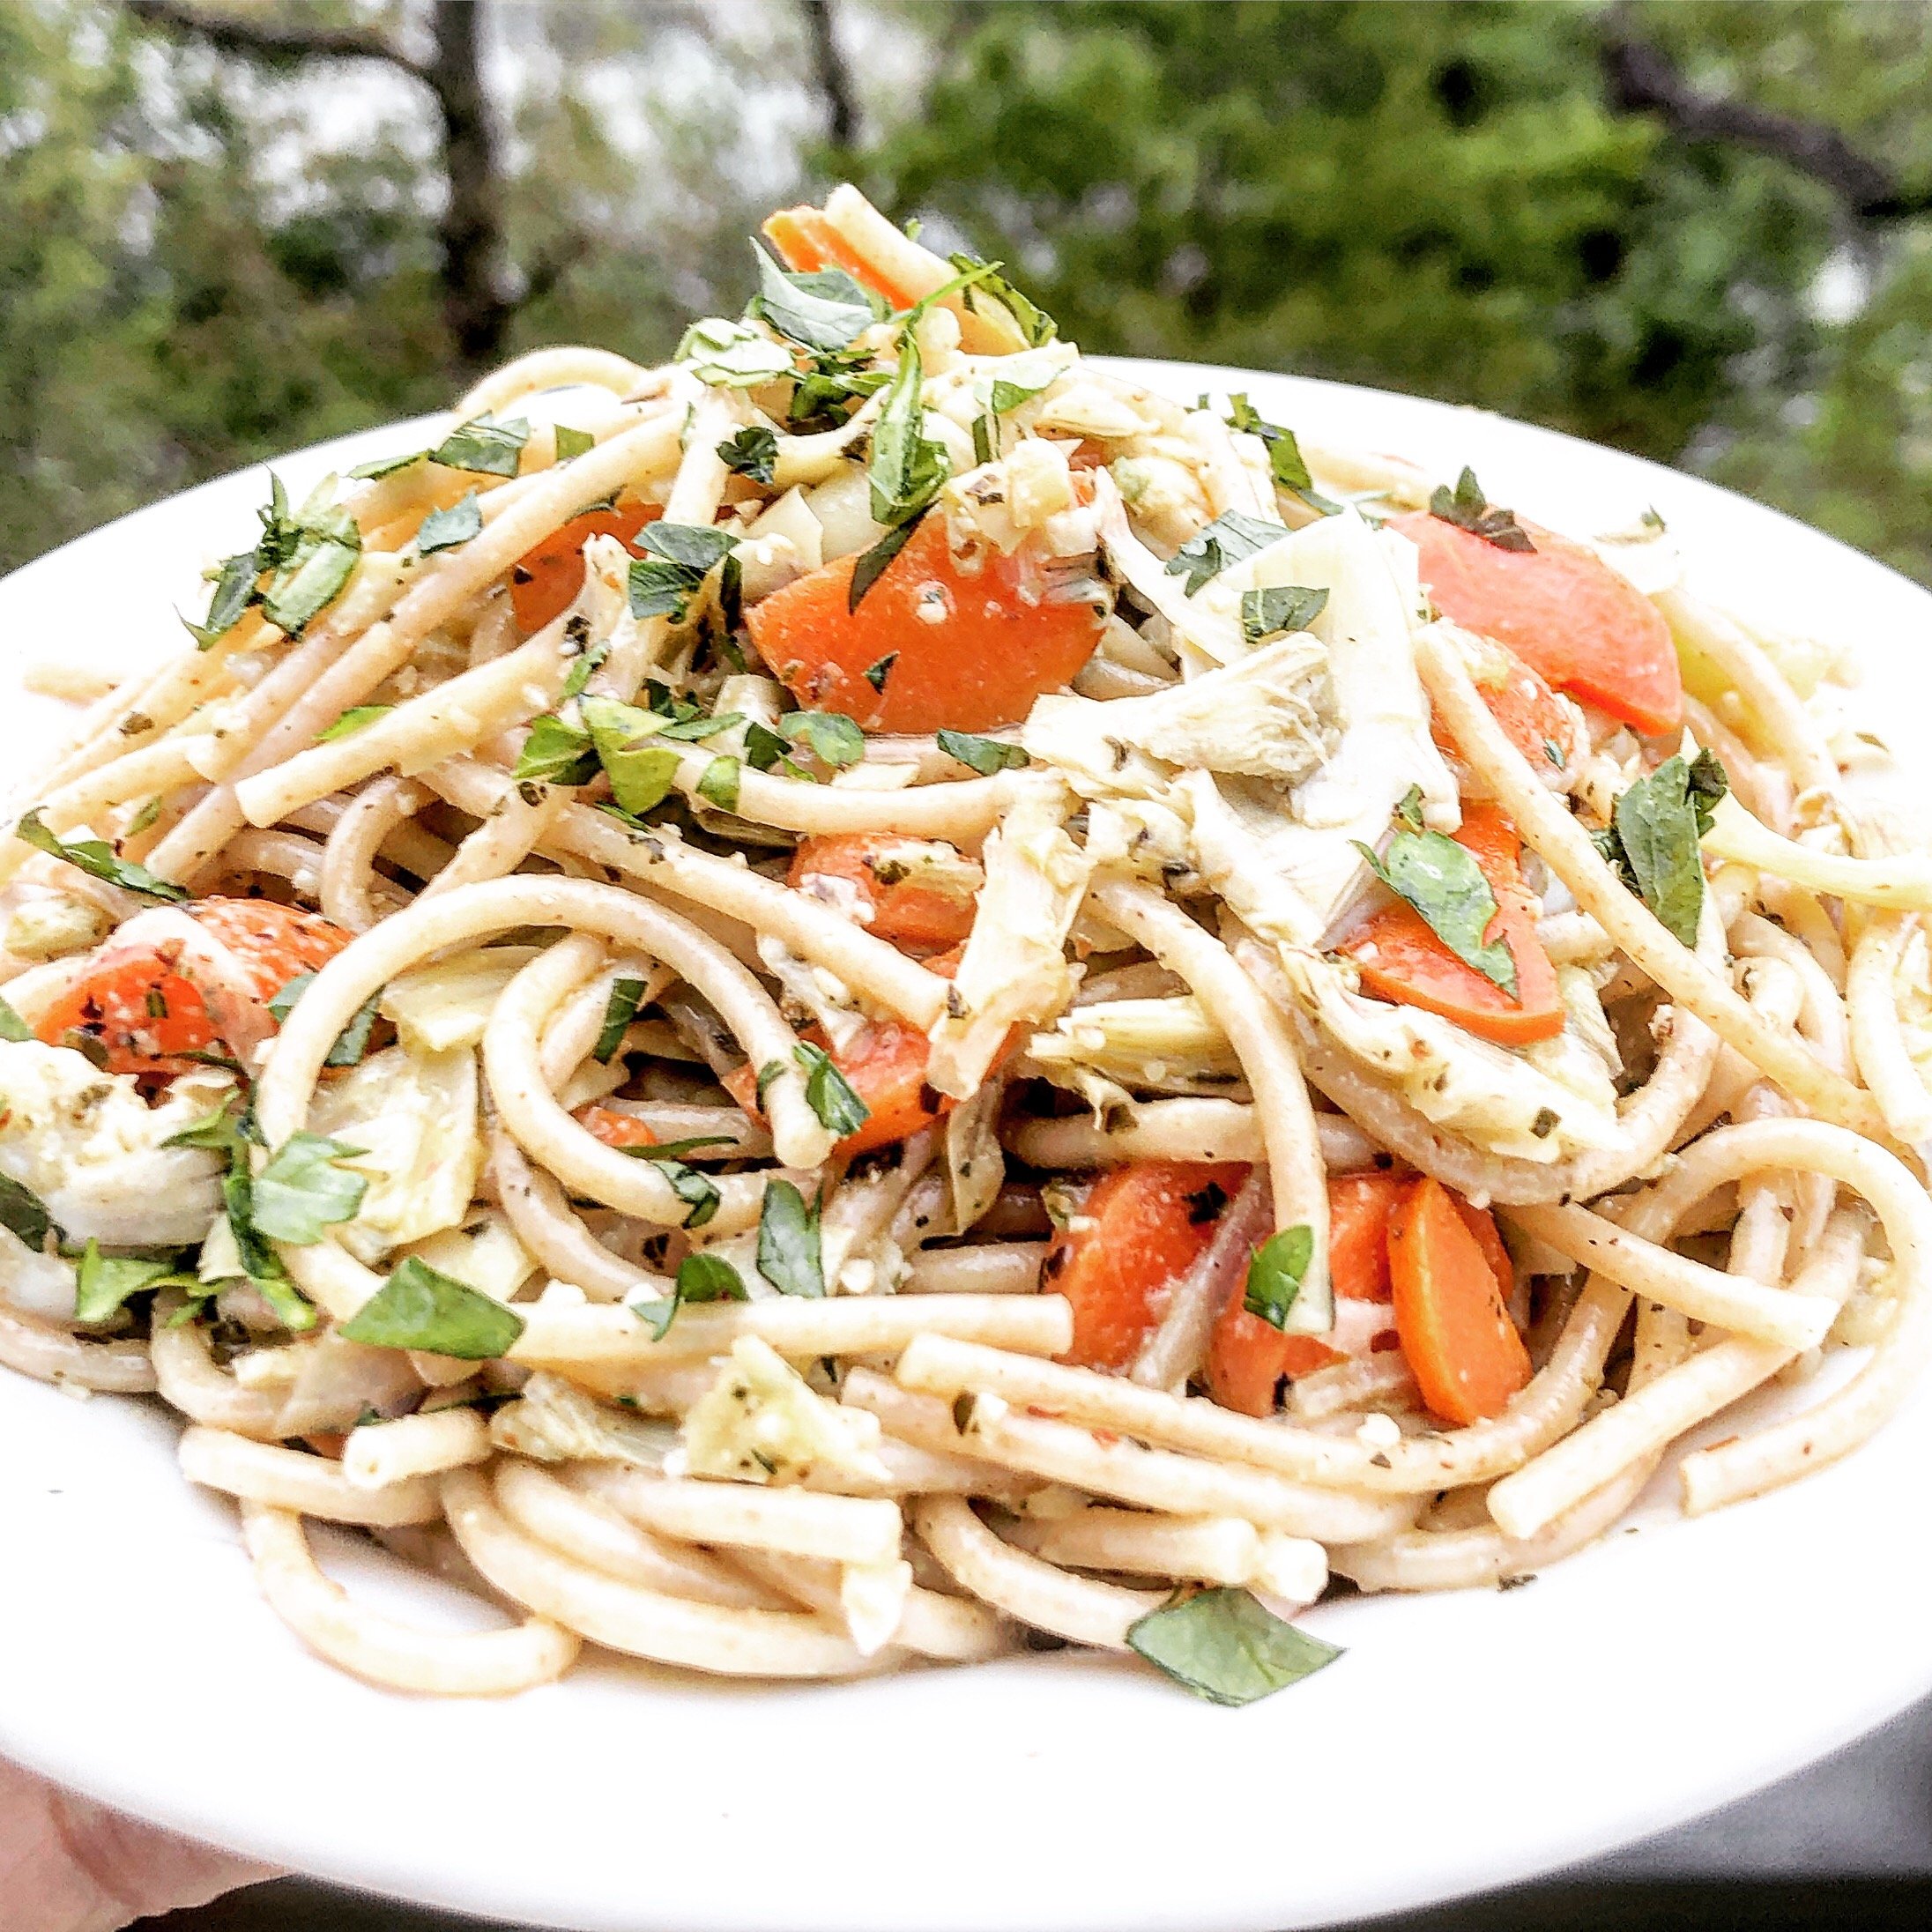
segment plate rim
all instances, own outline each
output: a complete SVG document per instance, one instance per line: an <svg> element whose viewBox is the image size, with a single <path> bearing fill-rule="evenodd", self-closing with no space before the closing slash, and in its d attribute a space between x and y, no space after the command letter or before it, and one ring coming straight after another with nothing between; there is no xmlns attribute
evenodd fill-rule
<svg viewBox="0 0 1932 1932"><path fill-rule="evenodd" d="M1338 1913L1327 1900L1321 1922L1342 1922L1446 1900L1542 1875L1710 1814L1842 1749L1932 1690L1932 1643L1876 1684L1795 1727L1782 1749L1767 1746L1749 1767L1730 1765L1662 1802L1635 1797L1622 1809L1545 1829L1518 1846L1471 1847L1463 1858L1438 1860L1429 1873L1404 1872L1396 1860L1365 1881L1357 1898ZM490 1918L504 1909L488 1896L487 1874L435 1877L389 1847L360 1853L234 1814L214 1816L189 1793L164 1790L123 1767L110 1750L19 1721L9 1700L0 1697L0 1747L22 1764L137 1817L250 1854L297 1864L336 1883ZM1932 619L1932 595L1892 568L1788 515L1680 471L1561 432L1435 399L1268 371L1148 359L1092 358L1178 396L1202 384L1264 390L1282 383L1298 396L1408 414L1438 429L1475 422L1477 435L1525 436L1527 450L1555 443L1578 465L1648 479L1672 498L1705 504L1770 532L1780 527L1807 549L1824 545L1848 576L1890 582L1890 596ZM581 1900L551 1906L519 1893L511 1921L567 1927L676 1924L689 1932L733 1932L778 1926L851 1931L912 1922L947 1928L981 1922L950 1907L909 1921L893 1906L845 1900L832 1909L792 1894L715 1909L715 1902L673 1888L674 1895L646 1903ZM379 439L448 419L441 413L365 430L257 463L132 511L33 560L0 581L0 619L16 599L34 595L135 525L188 517L194 509L238 493L242 480L267 465L313 471ZM1133 1923L1246 1931L1306 1921L1278 1884L1233 1879L1185 1899L1137 1898L1129 1888L1096 1896L1088 1910L1051 1909L1018 1921L1082 1932L1136 1914ZM0 1472L0 1521L21 1520L19 1501ZM1405 1612L1483 1595L1465 1591L1450 1597L1401 1601ZM814 1692L748 1691L783 1709ZM1699 1522L1696 1533L1765 1508L1755 1503ZM0 1408L13 1408L17 1378L0 1377ZM868 1705L873 1690L931 1676L876 1681L858 1701ZM1042 1672L1022 1665L1018 1698ZM1856 1471L1875 1443L1836 1472ZM1067 1668L1067 1682L1094 1672L1077 1665ZM662 1683L672 1702L689 1694ZM10 1612L0 1607L0 1631L9 1627ZM1927 1408L1922 1387L1913 1409Z"/></svg>

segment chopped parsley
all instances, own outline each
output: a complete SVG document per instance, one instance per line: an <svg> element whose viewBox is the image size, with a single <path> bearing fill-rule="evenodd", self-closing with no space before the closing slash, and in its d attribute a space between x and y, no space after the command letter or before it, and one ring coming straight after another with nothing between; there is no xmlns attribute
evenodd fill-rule
<svg viewBox="0 0 1932 1932"><path fill-rule="evenodd" d="M476 490L470 490L452 506L433 510L423 517L415 539L419 554L426 555L458 546L480 534L484 524Z"/></svg>

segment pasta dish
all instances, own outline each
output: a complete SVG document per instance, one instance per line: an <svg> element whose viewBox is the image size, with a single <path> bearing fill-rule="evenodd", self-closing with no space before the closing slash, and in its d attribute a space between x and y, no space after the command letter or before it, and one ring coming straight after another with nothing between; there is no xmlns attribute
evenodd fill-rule
<svg viewBox="0 0 1932 1932"><path fill-rule="evenodd" d="M1661 520L1565 534L1399 457L1300 441L1240 393L1167 398L1086 360L995 264L935 253L847 189L769 221L744 316L698 320L664 368L575 346L526 354L464 396L441 439L328 478L298 502L271 476L256 531L210 531L209 591L178 650L103 693L59 665L34 678L90 702L69 745L18 796L0 838L0 1362L73 1390L158 1394L182 1416L184 1475L234 1499L261 1590L308 1646L371 1683L414 1691L500 1695L559 1677L583 1644L711 1674L815 1679L1071 1644L1134 1654L1203 1698L1245 1704L1338 1655L1294 1619L1325 1594L1509 1585L1605 1534L1676 1448L1680 1502L1693 1515L1792 1481L1853 1451L1906 1396L1928 1350L1932 857L1845 785L1829 654L1695 595ZM489 1629L417 1627L358 1602L317 1566L306 1525L346 1525L509 1611ZM1817 1382L1799 1413L1718 1439L1704 1425L1765 1385Z"/></svg>

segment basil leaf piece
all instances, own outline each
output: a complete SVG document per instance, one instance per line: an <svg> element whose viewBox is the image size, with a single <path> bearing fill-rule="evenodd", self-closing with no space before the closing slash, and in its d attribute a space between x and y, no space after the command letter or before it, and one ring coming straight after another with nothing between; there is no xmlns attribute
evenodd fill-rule
<svg viewBox="0 0 1932 1932"><path fill-rule="evenodd" d="M588 453L597 446L597 438L592 433L558 424L554 428L555 460L560 464Z"/></svg>
<svg viewBox="0 0 1932 1932"><path fill-rule="evenodd" d="M569 672L561 688L561 696L564 701L580 696L585 688L590 679L602 665L609 654L610 645L607 640L591 645L579 653Z"/></svg>
<svg viewBox="0 0 1932 1932"><path fill-rule="evenodd" d="M517 474L523 450L531 434L528 422L521 419L499 423L487 412L458 427L429 453L432 461L447 467L510 479Z"/></svg>
<svg viewBox="0 0 1932 1932"><path fill-rule="evenodd" d="M1193 597L1208 581L1233 564L1284 539L1289 533L1284 527L1231 510L1221 515L1186 544L1166 563L1166 573L1185 576L1185 594Z"/></svg>
<svg viewBox="0 0 1932 1932"><path fill-rule="evenodd" d="M762 424L748 425L718 446L718 454L729 471L742 475L765 487L775 485L777 443L774 431Z"/></svg>
<svg viewBox="0 0 1932 1932"><path fill-rule="evenodd" d="M712 526L669 524L660 520L643 528L636 542L646 554L630 565L628 587L629 607L634 617L667 616L673 622L684 621L692 598L702 587L710 572L726 559L739 540L729 532Z"/></svg>
<svg viewBox="0 0 1932 1932"><path fill-rule="evenodd" d="M14 829L17 836L35 849L71 864L85 874L143 896L171 903L184 902L189 895L184 888L162 879L140 865L120 858L108 843L98 839L63 840L43 824L38 806L26 813Z"/></svg>
<svg viewBox="0 0 1932 1932"><path fill-rule="evenodd" d="M244 1144L257 1140L251 1115L246 1106L237 1107L235 1096L231 1095L208 1113L167 1139L162 1144L168 1147L197 1148L223 1153L232 1161L241 1155Z"/></svg>
<svg viewBox="0 0 1932 1932"><path fill-rule="evenodd" d="M358 1065L365 1055L381 997L380 989L359 1007L333 1043L323 1063L327 1067L340 1068ZM314 979L315 971L306 971L292 977L269 1000L269 1010L279 1024L285 1022Z"/></svg>
<svg viewBox="0 0 1932 1932"><path fill-rule="evenodd" d="M533 719L512 775L514 782L552 782L572 786L585 784L595 775L598 762L588 732L568 723L555 714L545 714Z"/></svg>
<svg viewBox="0 0 1932 1932"><path fill-rule="evenodd" d="M826 1051L810 1042L799 1041L794 1050L798 1062L806 1074L806 1091L807 1102L822 1125L843 1138L858 1131L870 1117L870 1111ZM762 1073L760 1098L762 1102L763 1076Z"/></svg>
<svg viewBox="0 0 1932 1932"><path fill-rule="evenodd" d="M1449 836L1428 829L1418 834L1399 830L1391 837L1385 858L1358 840L1353 843L1383 885L1413 907L1451 952L1514 999L1518 994L1518 977L1513 955L1501 938L1485 944L1482 937L1498 911L1493 890L1471 854Z"/></svg>
<svg viewBox="0 0 1932 1932"><path fill-rule="evenodd" d="M8 1175L0 1172L0 1223L31 1250L41 1252L54 1225L46 1206L37 1194Z"/></svg>
<svg viewBox="0 0 1932 1932"><path fill-rule="evenodd" d="M700 1230L715 1218L722 1200L721 1192L710 1177L674 1158L667 1157L658 1148L639 1148L635 1155L658 1169L668 1182L678 1199L691 1209L680 1225L688 1230Z"/></svg>
<svg viewBox="0 0 1932 1932"><path fill-rule="evenodd" d="M983 466L994 461L999 454L997 418L989 411L976 416L972 420L971 432L976 464Z"/></svg>
<svg viewBox="0 0 1932 1932"><path fill-rule="evenodd" d="M216 576L208 610L202 624L186 623L201 650L208 650L232 628L255 600L256 581L261 570L255 551L248 551L226 559Z"/></svg>
<svg viewBox="0 0 1932 1932"><path fill-rule="evenodd" d="M1271 472L1276 487L1322 515L1339 514L1341 506L1312 489L1312 476L1293 432L1266 420L1252 408L1245 393L1230 393L1230 426L1236 430L1258 435L1267 446Z"/></svg>
<svg viewBox="0 0 1932 1932"><path fill-rule="evenodd" d="M607 1065L617 1051L636 1013L645 991L645 983L641 979L626 976L613 980L603 1020L591 1055L600 1064Z"/></svg>
<svg viewBox="0 0 1932 1932"><path fill-rule="evenodd" d="M379 1290L338 1332L343 1338L374 1347L412 1349L465 1360L500 1359L524 1332L524 1319L497 1300L411 1256L397 1267Z"/></svg>
<svg viewBox="0 0 1932 1932"><path fill-rule="evenodd" d="M676 741L700 741L732 728L745 721L743 713L727 712L706 716L700 714L678 718L659 726L656 735L660 739Z"/></svg>
<svg viewBox="0 0 1932 1932"><path fill-rule="evenodd" d="M297 1289L267 1238L258 1230L254 1220L252 1181L244 1156L239 1156L222 1186L227 1215L247 1282L262 1296L285 1326L294 1333L306 1332L316 1325L315 1309Z"/></svg>
<svg viewBox="0 0 1932 1932"><path fill-rule="evenodd" d="M746 736L746 761L755 770L768 770L784 757L788 747L785 740L756 720L747 724Z"/></svg>
<svg viewBox="0 0 1932 1932"><path fill-rule="evenodd" d="M925 436L921 357L910 332L901 335L899 368L888 383L873 435L872 455L868 469L871 513L875 522L888 526L898 525L931 502L951 472L946 444Z"/></svg>
<svg viewBox="0 0 1932 1932"><path fill-rule="evenodd" d="M1401 827L1409 832L1419 836L1426 828L1422 815L1423 801L1420 785L1412 784L1393 809L1393 817Z"/></svg>
<svg viewBox="0 0 1932 1932"><path fill-rule="evenodd" d="M997 271L1003 264L987 263L969 253L954 253L947 258L954 268L974 278L962 297L966 308L982 310L988 302L1004 308L1030 347L1037 347L1055 338L1058 323Z"/></svg>
<svg viewBox="0 0 1932 1932"><path fill-rule="evenodd" d="M96 1241L90 1237L78 1267L75 1319L85 1324L98 1324L112 1319L133 1295L163 1284L185 1285L195 1279L179 1273L175 1262L102 1256Z"/></svg>
<svg viewBox="0 0 1932 1932"><path fill-rule="evenodd" d="M763 1109L768 1090L775 1080L782 1075L785 1069L784 1063L779 1059L773 1059L763 1064L758 1070L755 1086L756 1103L760 1109Z"/></svg>
<svg viewBox="0 0 1932 1932"><path fill-rule="evenodd" d="M1313 1251L1313 1234L1309 1225L1298 1224L1269 1237L1254 1252L1248 1266L1243 1308L1279 1330L1286 1330L1301 1293ZM1323 1332L1328 1323L1312 1332Z"/></svg>
<svg viewBox="0 0 1932 1932"><path fill-rule="evenodd" d="M349 708L340 713L335 722L317 734L317 743L331 742L351 736L390 713L395 707L388 704L373 704Z"/></svg>
<svg viewBox="0 0 1932 1932"><path fill-rule="evenodd" d="M1465 465L1453 491L1440 485L1432 493L1430 502L1430 515L1469 531L1498 548L1515 553L1533 553L1535 546L1511 510L1489 504L1471 468Z"/></svg>
<svg viewBox="0 0 1932 1932"><path fill-rule="evenodd" d="M1328 591L1298 586L1282 586L1245 591L1241 605L1241 622L1245 640L1255 644L1274 635L1306 631L1325 607L1328 599Z"/></svg>
<svg viewBox="0 0 1932 1932"><path fill-rule="evenodd" d="M1242 1706L1302 1680L1344 1654L1340 1648L1310 1636L1269 1611L1246 1590L1218 1586L1184 1596L1138 1620L1126 1631L1127 1645L1169 1676L1202 1698L1227 1706Z"/></svg>
<svg viewBox="0 0 1932 1932"><path fill-rule="evenodd" d="M294 1245L311 1245L322 1240L326 1227L351 1220L358 1211L368 1184L365 1177L350 1172L337 1163L364 1151L303 1130L291 1136L251 1179L250 1217L257 1233Z"/></svg>
<svg viewBox="0 0 1932 1932"><path fill-rule="evenodd" d="M826 1292L822 1267L819 1208L807 1205L800 1190L789 1180L777 1179L766 1184L759 1227L756 1263L758 1273L781 1293L821 1299Z"/></svg>
<svg viewBox="0 0 1932 1932"><path fill-rule="evenodd" d="M680 761L680 753L668 747L649 741L661 735L662 721L650 711L608 698L583 697L579 705L598 758L609 778L614 799L621 810L635 818L655 807L668 795Z"/></svg>
<svg viewBox="0 0 1932 1932"><path fill-rule="evenodd" d="M697 789L699 795L723 812L734 813L738 806L740 786L740 760L730 755L719 755L711 759L699 780Z"/></svg>
<svg viewBox="0 0 1932 1932"><path fill-rule="evenodd" d="M938 747L943 753L984 776L992 776L1002 770L1025 766L1029 755L1022 746L991 738L942 729L935 735Z"/></svg>
<svg viewBox="0 0 1932 1932"><path fill-rule="evenodd" d="M693 1150L717 1146L736 1147L739 1143L737 1138L728 1134L687 1136L670 1141L625 1145L617 1150L637 1158L680 1157Z"/></svg>
<svg viewBox="0 0 1932 1932"><path fill-rule="evenodd" d="M293 977L269 1000L269 1010L279 1023L286 1023L290 1014L316 977L314 970L308 970Z"/></svg>
<svg viewBox="0 0 1932 1932"><path fill-rule="evenodd" d="M797 274L787 271L755 243L752 244L759 275L759 290L746 311L791 341L814 353L835 352L847 347L860 333L884 317L884 308L856 279L840 268Z"/></svg>
<svg viewBox="0 0 1932 1932"><path fill-rule="evenodd" d="M742 322L712 316L691 323L674 351L674 360L687 365L701 382L710 387L749 389L794 375L794 350Z"/></svg>
<svg viewBox="0 0 1932 1932"><path fill-rule="evenodd" d="M351 469L348 473L353 479L367 480L378 479L427 459L427 450L417 450L399 456L373 460Z"/></svg>
<svg viewBox="0 0 1932 1932"><path fill-rule="evenodd" d="M361 548L361 533L352 515L338 507L318 506L312 496L292 523L264 532L264 546L272 539L282 561L261 592L262 609L270 621L290 636L299 635L309 620L336 598L354 570ZM256 560L266 561L258 547Z"/></svg>
<svg viewBox="0 0 1932 1932"><path fill-rule="evenodd" d="M1678 754L1635 783L1616 800L1612 832L1598 837L1614 867L1679 942L1693 947L1704 902L1705 881L1698 847L1717 805L1728 791L1728 777L1720 762L1706 748L1690 764Z"/></svg>
<svg viewBox="0 0 1932 1932"><path fill-rule="evenodd" d="M895 527L860 556L855 564L848 592L848 611L856 612L862 599L906 545L932 506L928 504Z"/></svg>
<svg viewBox="0 0 1932 1932"><path fill-rule="evenodd" d="M895 650L887 654L865 669L862 674L866 681L877 693L883 695L888 677L901 653Z"/></svg>
<svg viewBox="0 0 1932 1932"><path fill-rule="evenodd" d="M826 764L837 769L858 762L865 754L865 736L859 726L847 715L835 712L794 711L784 715L779 721L779 730L791 743L802 744Z"/></svg>
<svg viewBox="0 0 1932 1932"><path fill-rule="evenodd" d="M4 999L0 999L0 1041L17 1043L33 1040L36 1037L33 1030L11 1005Z"/></svg>
<svg viewBox="0 0 1932 1932"><path fill-rule="evenodd" d="M338 1035L323 1061L325 1067L344 1068L359 1065L365 1056L383 991L378 988L357 1010Z"/></svg>
<svg viewBox="0 0 1932 1932"><path fill-rule="evenodd" d="M633 1312L651 1329L653 1340L662 1341L668 1333L678 1310L687 1304L747 1300L749 1296L736 1268L721 1255L702 1252L687 1256L679 1266L672 1297L653 1302L628 1304Z"/></svg>
<svg viewBox="0 0 1932 1932"><path fill-rule="evenodd" d="M479 535L484 526L476 490L472 489L449 508L432 510L422 520L416 535L417 552L422 556L456 547Z"/></svg>

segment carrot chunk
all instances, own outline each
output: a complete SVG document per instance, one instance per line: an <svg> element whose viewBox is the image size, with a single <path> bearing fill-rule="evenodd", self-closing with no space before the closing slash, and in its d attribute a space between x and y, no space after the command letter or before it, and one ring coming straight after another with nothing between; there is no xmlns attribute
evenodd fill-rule
<svg viewBox="0 0 1932 1932"><path fill-rule="evenodd" d="M1465 1425L1498 1414L1531 1378L1531 1364L1520 1337L1507 1313L1494 1259L1464 1213L1475 1214L1434 1179L1424 1177L1406 1198L1390 1227L1389 1252L1397 1330L1406 1358L1430 1410L1450 1423Z"/></svg>
<svg viewBox="0 0 1932 1932"><path fill-rule="evenodd" d="M643 527L662 516L660 506L630 502L610 509L588 511L563 524L526 554L511 570L511 599L519 629L527 638L561 614L580 592L584 576L583 546L593 535L609 535L628 543Z"/></svg>
<svg viewBox="0 0 1932 1932"><path fill-rule="evenodd" d="M918 884L895 859L894 854L909 842L893 835L864 833L821 836L802 840L794 856L788 881L796 888L810 875L829 876L850 881L873 914L866 930L904 950L947 949L965 940L972 926L977 902Z"/></svg>
<svg viewBox="0 0 1932 1932"><path fill-rule="evenodd" d="M1210 1394L1221 1407L1263 1417L1274 1412L1279 1383L1344 1360L1346 1354L1317 1336L1286 1334L1245 1309L1245 1271L1232 1281L1212 1335L1205 1372ZM1345 1299L1386 1303L1390 1297L1386 1235L1388 1223L1409 1182L1408 1178L1379 1173L1330 1178L1327 1184L1331 1277L1335 1295Z"/></svg>
<svg viewBox="0 0 1932 1932"><path fill-rule="evenodd" d="M1647 735L1676 731L1683 720L1683 687L1675 648L1661 614L1634 586L1586 546L1524 523L1534 546L1530 552L1511 551L1427 512L1414 512L1390 521L1421 550L1421 579L1438 608L1453 621L1501 642L1557 689L1574 694Z"/></svg>
<svg viewBox="0 0 1932 1932"><path fill-rule="evenodd" d="M276 1029L268 1002L291 980L323 967L350 942L351 934L319 915L271 901L211 898L181 909L216 946L209 955L172 936L108 940L95 959L44 1011L34 1031L43 1042L60 1045L77 1034L99 1044L109 1072L148 1074L179 1074L197 1064L194 1057L225 1049L236 1055Z"/></svg>
<svg viewBox="0 0 1932 1932"><path fill-rule="evenodd" d="M970 571L952 558L943 516L928 515L853 612L848 599L856 559L842 558L788 584L750 608L746 619L757 650L802 707L845 712L868 731L921 733L945 728L979 732L1024 717L1037 695L1066 685L1090 657L1101 633L1103 614L1092 602L1054 600L1026 550L1009 557L990 552Z"/></svg>
<svg viewBox="0 0 1932 1932"><path fill-rule="evenodd" d="M1213 1240L1219 1215L1246 1179L1246 1165L1157 1161L1135 1162L1110 1170L1092 1186L1078 1213L1075 1225L1056 1235L1043 1270L1042 1289L1066 1296L1074 1310L1074 1337L1065 1360L1112 1372L1127 1369L1160 1319L1167 1296Z"/></svg>

